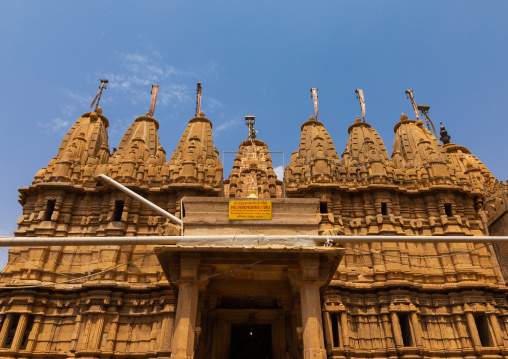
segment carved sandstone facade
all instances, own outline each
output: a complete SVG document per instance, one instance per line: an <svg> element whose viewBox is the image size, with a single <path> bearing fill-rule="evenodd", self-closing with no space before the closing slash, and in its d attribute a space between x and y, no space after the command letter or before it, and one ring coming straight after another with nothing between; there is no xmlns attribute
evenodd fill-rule
<svg viewBox="0 0 508 359"><path fill-rule="evenodd" d="M508 357L508 312L506 274L497 262L503 259L502 248L470 243L371 243L309 247L297 240L266 244L260 236L254 246L240 243L192 246L150 246L146 245L21 247L12 248L0 280L0 357L11 358L214 358L253 357L254 353L273 358L498 358ZM96 180L97 174L108 175L184 221L184 235L243 233L297 235L451 235L476 236L500 230L506 209L506 189L466 147L447 143L443 145L421 122L402 116L394 128L395 136L391 157L377 131L358 118L348 129L349 137L341 159L324 124L311 118L303 124L299 146L285 170L285 181L276 178L267 144L253 137L241 143L229 178L223 181L223 168L213 142L211 121L202 114L191 119L168 162L158 138L159 122L150 116L139 116L128 129L115 153L110 153L107 130L109 122L100 109L83 115L65 136L55 158L37 173L31 186L19 189L23 212L14 235L32 237L58 236L81 237L180 235L180 229L126 195ZM237 199L273 201L273 220L233 223L227 219L227 201Z"/></svg>

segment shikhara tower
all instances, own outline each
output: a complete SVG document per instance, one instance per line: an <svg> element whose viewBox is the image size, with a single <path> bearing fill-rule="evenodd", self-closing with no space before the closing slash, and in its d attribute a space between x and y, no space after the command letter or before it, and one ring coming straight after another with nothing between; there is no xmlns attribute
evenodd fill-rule
<svg viewBox="0 0 508 359"><path fill-rule="evenodd" d="M471 243L472 236L507 235L506 188L465 146L453 144L442 126L443 145L420 121L411 120L405 115L394 121L395 136L391 157L383 141L372 125L357 118L348 128L349 137L341 157L324 123L312 117L301 125L301 133L283 179L275 176L268 144L256 138L253 127L247 140L241 141L230 176L225 180L218 150L213 144L212 123L202 112L190 120L169 160L159 141L159 122L151 116L139 116L126 132L116 152L111 153L107 133L109 122L100 108L82 115L66 134L54 158L36 174L31 186L20 188L20 202L24 209L15 236L25 237L185 236L215 235L217 240L193 245L183 241L169 246L134 245L13 247L0 280L0 356L4 358L228 358L259 356L265 358L500 358L508 356L508 315L505 247ZM332 243L330 247L309 245L301 235L464 235L464 243L406 243L402 242ZM272 201L272 219L258 221L232 221L226 216L229 200ZM117 189L97 180L98 174L105 174L183 220L183 230ZM258 234L288 236L276 243L264 241ZM253 234L251 239L227 241L223 235Z"/></svg>

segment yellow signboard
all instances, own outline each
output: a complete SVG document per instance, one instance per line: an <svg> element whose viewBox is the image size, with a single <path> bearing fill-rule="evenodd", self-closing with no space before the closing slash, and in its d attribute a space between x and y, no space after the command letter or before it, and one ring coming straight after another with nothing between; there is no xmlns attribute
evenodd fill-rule
<svg viewBox="0 0 508 359"><path fill-rule="evenodd" d="M267 220L272 219L272 201L229 201L229 220Z"/></svg>

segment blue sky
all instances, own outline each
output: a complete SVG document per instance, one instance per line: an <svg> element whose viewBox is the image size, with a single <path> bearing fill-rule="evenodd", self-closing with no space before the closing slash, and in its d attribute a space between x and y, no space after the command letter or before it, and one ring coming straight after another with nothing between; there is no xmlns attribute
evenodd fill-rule
<svg viewBox="0 0 508 359"><path fill-rule="evenodd" d="M244 115L255 115L258 137L266 142L271 151L285 151L286 165L292 151L298 148L301 124L314 112L309 88L319 88L319 120L325 124L340 155L345 148L348 127L361 112L353 90L364 89L368 122L377 129L390 152L393 140L393 128L403 112L414 118L411 106L403 91L411 87L418 103L431 105L430 116L436 126L443 121L454 142L466 146L485 163L495 176L504 181L508 175L506 149L507 122L506 101L508 90L508 1L343 1L198 1L40 1L4 1L0 3L0 119L2 127L0 138L2 174L0 181L0 235L12 235L22 209L17 200L19 186L29 186L36 172L54 157L65 133L88 107L97 90L100 77L111 81L100 104L109 120L110 148L117 147L124 132L134 119L149 110L151 83L161 85L154 117L160 122L159 136L169 158L194 111L196 81L203 84L202 109L213 123L214 142L219 151L235 151L245 136ZM230 170L233 155L226 155L225 172ZM274 165L282 166L282 156L274 155ZM0 251L0 266L5 262L5 255Z"/></svg>

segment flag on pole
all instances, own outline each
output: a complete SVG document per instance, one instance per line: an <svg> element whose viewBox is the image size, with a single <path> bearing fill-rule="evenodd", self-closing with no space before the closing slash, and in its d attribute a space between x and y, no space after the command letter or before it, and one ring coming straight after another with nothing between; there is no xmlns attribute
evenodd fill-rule
<svg viewBox="0 0 508 359"><path fill-rule="evenodd" d="M202 88L201 83L197 83L197 95L196 106L196 110L195 117L198 117L201 111L200 110L201 104Z"/></svg>
<svg viewBox="0 0 508 359"><path fill-rule="evenodd" d="M156 104L157 97L158 93L159 85L152 84L151 101L150 108L148 116L153 117L154 112Z"/></svg>
<svg viewBox="0 0 508 359"><path fill-rule="evenodd" d="M310 90L312 94L314 105L315 113L315 117L317 121L318 115L318 99L317 88L311 88Z"/></svg>
<svg viewBox="0 0 508 359"><path fill-rule="evenodd" d="M355 93L357 93L357 98L359 98L360 104L361 106L362 118L365 123L365 117L366 113L365 108L365 103L363 90L359 89L357 89L356 88Z"/></svg>
<svg viewBox="0 0 508 359"><path fill-rule="evenodd" d="M413 90L409 89L405 91L405 92L411 100L412 104L415 114L417 121L419 118L419 111L415 102L413 94Z"/></svg>
<svg viewBox="0 0 508 359"><path fill-rule="evenodd" d="M108 80L106 79L101 79L101 84L98 92L94 98L90 106L90 108L91 110L96 102L97 102L97 104L96 109L99 105L100 97L101 97L103 90L107 87L105 87L108 82Z"/></svg>

